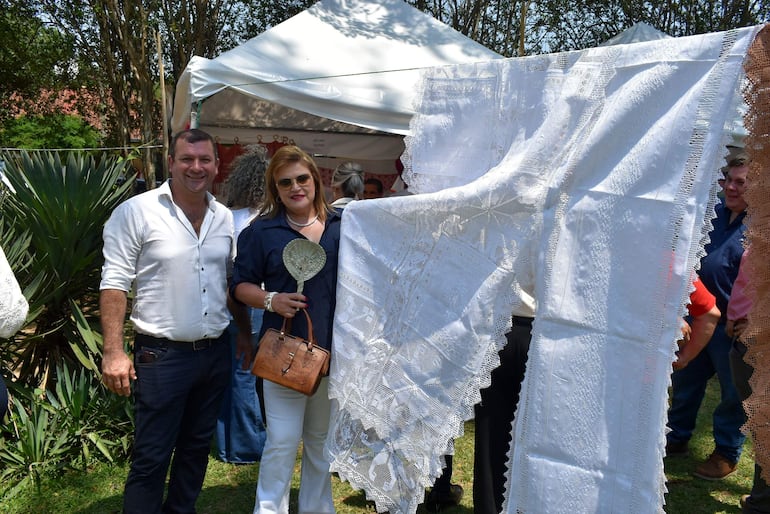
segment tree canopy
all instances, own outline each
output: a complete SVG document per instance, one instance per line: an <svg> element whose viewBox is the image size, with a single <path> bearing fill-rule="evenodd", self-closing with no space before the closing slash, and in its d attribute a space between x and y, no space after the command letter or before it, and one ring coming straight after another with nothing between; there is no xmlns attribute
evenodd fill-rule
<svg viewBox="0 0 770 514"><path fill-rule="evenodd" d="M0 0L0 68L2 75L0 82L0 122L19 110L19 102L26 98L35 98L40 90L62 87L73 82L73 65L74 51L72 41L67 34L46 25L40 18L36 17L37 11L26 2L19 2L12 0Z"/></svg>

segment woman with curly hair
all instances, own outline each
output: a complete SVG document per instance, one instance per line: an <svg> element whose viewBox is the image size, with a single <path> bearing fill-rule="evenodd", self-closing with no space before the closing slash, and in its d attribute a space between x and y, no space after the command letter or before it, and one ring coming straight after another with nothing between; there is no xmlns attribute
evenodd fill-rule
<svg viewBox="0 0 770 514"><path fill-rule="evenodd" d="M232 320L228 329L233 353L233 360L231 385L224 398L217 425L216 439L217 445L217 457L222 461L242 464L260 461L266 436L260 400L257 393L255 376L247 369L242 369L242 362L236 352L237 340L242 337L255 350L258 341L257 336L261 327L262 309L250 308L251 326L251 333L243 333ZM240 155L233 161L230 174L223 185L221 192L224 204L232 210L234 219L234 235L236 242L241 231L251 223L259 213L258 206L263 198L267 163L266 150L264 146L257 144L246 147L246 152Z"/></svg>

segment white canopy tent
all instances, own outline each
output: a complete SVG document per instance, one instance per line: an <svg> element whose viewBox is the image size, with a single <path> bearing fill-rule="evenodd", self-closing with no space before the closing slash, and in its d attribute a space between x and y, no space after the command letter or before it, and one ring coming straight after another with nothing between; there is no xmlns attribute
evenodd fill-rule
<svg viewBox="0 0 770 514"><path fill-rule="evenodd" d="M485 61L503 57L400 0L322 0L310 8L239 46L213 59L192 57L176 87L172 126L173 133L192 125L206 130L224 143L248 143L292 140L305 150L318 155L321 167L325 164L320 155L360 161L369 172L395 174L394 163L403 150L402 136L407 134L421 69L441 65Z"/></svg>
<svg viewBox="0 0 770 514"><path fill-rule="evenodd" d="M607 46L640 42L651 41L659 39L664 39L672 37L664 32L663 32L644 22L638 22L597 46Z"/></svg>

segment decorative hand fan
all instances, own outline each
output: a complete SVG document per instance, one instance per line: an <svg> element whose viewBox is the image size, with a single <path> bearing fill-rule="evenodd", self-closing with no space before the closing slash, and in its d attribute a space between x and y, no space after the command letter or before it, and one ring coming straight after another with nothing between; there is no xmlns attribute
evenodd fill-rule
<svg viewBox="0 0 770 514"><path fill-rule="evenodd" d="M297 280L297 292L302 293L305 281L315 276L323 267L326 261L326 255L324 249L317 243L304 239L294 239L287 244L283 251L283 262L292 277Z"/></svg>

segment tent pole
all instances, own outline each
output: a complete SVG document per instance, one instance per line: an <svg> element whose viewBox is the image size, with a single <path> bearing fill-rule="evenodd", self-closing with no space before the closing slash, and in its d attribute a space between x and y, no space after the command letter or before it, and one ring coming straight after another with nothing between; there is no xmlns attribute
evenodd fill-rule
<svg viewBox="0 0 770 514"><path fill-rule="evenodd" d="M156 43L157 47L159 68L161 96L162 122L162 157L163 175L164 181L168 179L168 134L168 122L166 100L166 93L163 61L160 35L158 31L156 31Z"/></svg>

